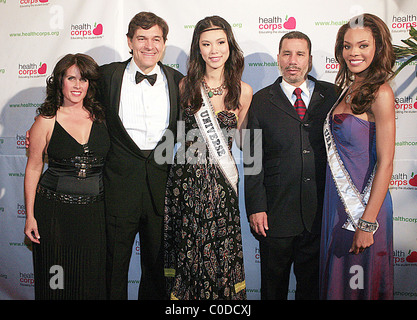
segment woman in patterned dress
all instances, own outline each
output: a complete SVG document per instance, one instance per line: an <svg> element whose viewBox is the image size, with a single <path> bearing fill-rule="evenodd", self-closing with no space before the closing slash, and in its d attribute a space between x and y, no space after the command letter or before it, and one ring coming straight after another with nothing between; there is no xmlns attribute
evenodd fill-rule
<svg viewBox="0 0 417 320"><path fill-rule="evenodd" d="M199 21L195 28L192 41L187 75L180 84L182 118L187 136L185 143L179 148L168 178L165 204L164 231L165 263L165 274L167 278L168 290L171 299L246 299L245 281L237 185L233 186L220 166L212 161L212 151L208 151L207 143L201 137L201 131L196 120L196 115L201 107L203 98L207 101L221 130L229 153L236 130L242 128L252 97L252 88L241 80L244 64L243 54L235 40L230 25L222 17L212 16ZM185 156L184 161L179 161L180 154Z"/></svg>

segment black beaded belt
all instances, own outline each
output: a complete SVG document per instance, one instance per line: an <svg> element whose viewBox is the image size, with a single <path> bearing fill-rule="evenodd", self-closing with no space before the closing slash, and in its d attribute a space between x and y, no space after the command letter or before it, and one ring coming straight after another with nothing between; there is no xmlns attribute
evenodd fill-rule
<svg viewBox="0 0 417 320"><path fill-rule="evenodd" d="M59 159L49 158L49 166L51 167L67 169L70 168L74 168L79 171L77 171L77 178L80 179L86 178L87 176L93 174L102 172L102 166L104 163L104 158L93 157L89 156L76 156L76 157L65 159Z"/></svg>
<svg viewBox="0 0 417 320"><path fill-rule="evenodd" d="M56 200L63 203L82 205L89 204L97 202L104 200L104 194L94 195L75 195L63 194L46 188L38 184L37 189L37 193L42 196L48 199L52 200Z"/></svg>

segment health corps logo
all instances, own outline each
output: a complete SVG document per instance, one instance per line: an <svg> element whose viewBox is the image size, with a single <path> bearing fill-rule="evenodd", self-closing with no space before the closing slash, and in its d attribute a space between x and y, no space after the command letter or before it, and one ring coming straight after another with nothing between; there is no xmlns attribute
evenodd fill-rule
<svg viewBox="0 0 417 320"><path fill-rule="evenodd" d="M20 3L20 7L29 7L33 6L48 5L49 0L20 0L19 3Z"/></svg>
<svg viewBox="0 0 417 320"><path fill-rule="evenodd" d="M275 30L281 30L286 29L283 31L290 30L294 30L296 27L297 23L295 17L290 17L286 16L285 20L283 19L279 16L274 16L272 17L259 17L259 21L258 28L260 33L266 33L279 32Z"/></svg>
<svg viewBox="0 0 417 320"><path fill-rule="evenodd" d="M25 134L21 135L20 134L16 134L16 149L26 149L26 136Z"/></svg>
<svg viewBox="0 0 417 320"><path fill-rule="evenodd" d="M17 218L26 218L26 213L25 206L26 205L22 204L17 203Z"/></svg>
<svg viewBox="0 0 417 320"><path fill-rule="evenodd" d="M399 97L395 98L395 109L397 113L402 113L400 114L407 113L417 113L417 97L415 101L411 96L402 96L404 97Z"/></svg>
<svg viewBox="0 0 417 320"><path fill-rule="evenodd" d="M393 255L394 259L394 264L397 265L401 265L405 264L409 265L412 264L416 266L417 266L417 251L415 251L409 250L407 254L406 253L405 251L399 250L395 250Z"/></svg>
<svg viewBox="0 0 417 320"><path fill-rule="evenodd" d="M34 283L35 281L34 277L34 273L25 273L19 272L19 278L20 286L33 287L34 287Z"/></svg>
<svg viewBox="0 0 417 320"><path fill-rule="evenodd" d="M71 24L70 32L71 38L72 39L93 39L102 38L103 36L103 25L100 23L96 23L96 22L93 24L87 23L75 24Z"/></svg>
<svg viewBox="0 0 417 320"><path fill-rule="evenodd" d="M340 66L336 59L334 57L330 57L326 56L325 59L325 73L337 73L339 69Z"/></svg>
<svg viewBox="0 0 417 320"><path fill-rule="evenodd" d="M33 78L46 77L47 68L47 64L42 62L38 63L40 64L33 63L21 64L19 62L18 69L18 77L21 78Z"/></svg>
<svg viewBox="0 0 417 320"><path fill-rule="evenodd" d="M136 255L140 255L141 253L140 247L140 243L139 239L136 239L135 243L133 247L133 249Z"/></svg>
<svg viewBox="0 0 417 320"><path fill-rule="evenodd" d="M409 29L410 31L410 27L416 28L417 26L417 16L415 15L408 14L408 15L397 16L393 16L391 26L392 32L408 32Z"/></svg>
<svg viewBox="0 0 417 320"><path fill-rule="evenodd" d="M260 263L260 249L257 247L255 247L254 250L254 262L256 263Z"/></svg>
<svg viewBox="0 0 417 320"><path fill-rule="evenodd" d="M410 177L408 174L404 173L397 173L392 175L392 178L390 182L390 187L396 187L400 189L406 188L407 189L414 189L417 185L417 175L413 172L412 172Z"/></svg>

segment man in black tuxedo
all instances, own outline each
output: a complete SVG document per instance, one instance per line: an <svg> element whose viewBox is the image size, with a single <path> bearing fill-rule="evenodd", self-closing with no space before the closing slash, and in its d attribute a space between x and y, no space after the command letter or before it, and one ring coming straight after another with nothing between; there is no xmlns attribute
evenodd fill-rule
<svg viewBox="0 0 417 320"><path fill-rule="evenodd" d="M326 155L322 130L325 116L337 99L335 86L326 82L318 81L307 74L312 69L311 41L305 34L296 31L285 34L279 44L278 65L282 75L271 85L262 89L254 95L249 111L248 122L248 129L252 130L249 143L262 143L262 167L259 173L249 174L249 167L245 164L245 193L246 208L251 228L260 240L261 270L261 299L287 299L290 271L293 262L297 285L295 299L318 299L319 255L321 220L326 164ZM301 104L307 108L300 116L297 112L294 103L302 100ZM293 93L296 88L302 89L301 100ZM255 137L253 129L262 129L261 136ZM245 163L252 155L244 150Z"/></svg>
<svg viewBox="0 0 417 320"><path fill-rule="evenodd" d="M101 85L101 100L106 110L106 119L111 141L111 147L106 161L104 175L108 256L107 260L108 299L127 299L128 272L134 239L139 231L141 258L141 266L142 274L139 289L139 299L166 299L163 269L162 236L165 190L169 164L155 160L154 153L156 148L165 141L166 135L175 134L178 117L178 86L183 74L162 64L160 60L165 49L168 27L164 20L150 12L140 12L130 21L127 39L133 57L126 61L110 63L101 67L102 76Z"/></svg>

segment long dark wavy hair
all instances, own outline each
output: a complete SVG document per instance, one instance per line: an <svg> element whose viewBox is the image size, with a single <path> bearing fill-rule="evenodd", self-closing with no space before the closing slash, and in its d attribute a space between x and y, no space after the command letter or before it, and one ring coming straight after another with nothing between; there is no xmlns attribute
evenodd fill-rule
<svg viewBox="0 0 417 320"><path fill-rule="evenodd" d="M190 113L195 113L200 109L202 101L201 91L201 85L206 69L206 65L200 53L199 41L201 33L207 29L216 28L222 29L226 34L230 53L228 59L225 64L224 71L224 76L227 92L224 99L224 103L227 110L235 110L239 108L239 101L241 93L241 78L244 67L244 58L243 53L236 41L233 34L232 29L228 22L224 19L218 16L210 16L199 21L196 25L194 30L188 62L188 70L187 75L184 79L183 87L181 91L180 103L182 107L187 109Z"/></svg>
<svg viewBox="0 0 417 320"><path fill-rule="evenodd" d="M100 77L99 67L92 57L79 53L75 54L66 54L55 66L51 76L48 77L46 81L47 85L46 90L46 98L44 102L37 110L37 114L41 115L47 118L51 118L55 116L58 109L63 104L64 98L62 90L63 84L63 79L67 71L71 66L75 65L79 68L82 78L87 79L89 84L87 93L83 101L83 105L90 115L93 120L100 122L104 120L104 112L102 107L96 98L98 91L98 81Z"/></svg>
<svg viewBox="0 0 417 320"><path fill-rule="evenodd" d="M380 18L374 15L366 13L352 18L349 22L342 26L338 31L335 48L335 56L340 65L338 73L336 77L336 82L340 90L350 85L354 79L354 75L349 70L343 57L344 37L348 29L359 27L367 28L371 30L375 43L375 54L372 62L366 72L364 80L359 88L353 92L351 109L354 114L361 114L370 111L373 102L380 86L391 79L394 74L393 69L395 62L395 56L391 40L391 35L387 26Z"/></svg>

